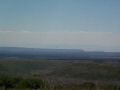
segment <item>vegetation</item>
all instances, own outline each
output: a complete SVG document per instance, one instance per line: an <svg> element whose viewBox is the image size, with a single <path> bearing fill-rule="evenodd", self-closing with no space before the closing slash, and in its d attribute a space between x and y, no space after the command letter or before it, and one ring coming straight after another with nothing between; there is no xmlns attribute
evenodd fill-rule
<svg viewBox="0 0 120 90"><path fill-rule="evenodd" d="M100 63L85 61L86 62L80 61L76 61L52 60L35 60L13 59L15 60L7 59L1 59L0 62L0 90L120 90L120 67L120 63L114 63L106 62Z"/></svg>
<svg viewBox="0 0 120 90"><path fill-rule="evenodd" d="M120 90L120 86L119 85L103 84L102 85L91 82L84 82L81 84L76 84L66 85L62 85L58 84L53 86L54 85L51 85L39 78L27 78L15 77L1 76L0 79L0 90Z"/></svg>
<svg viewBox="0 0 120 90"><path fill-rule="evenodd" d="M44 88L46 84L44 84L44 83L41 79L33 78L25 78L15 77L1 76L0 79L0 85L1 89L6 90L7 90L11 89L9 90L14 89L28 89L35 90Z"/></svg>

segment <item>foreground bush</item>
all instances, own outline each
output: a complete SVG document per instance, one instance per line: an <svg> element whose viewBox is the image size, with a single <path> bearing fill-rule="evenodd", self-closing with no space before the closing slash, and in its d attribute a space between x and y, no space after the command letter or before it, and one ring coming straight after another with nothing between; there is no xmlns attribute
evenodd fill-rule
<svg viewBox="0 0 120 90"><path fill-rule="evenodd" d="M17 86L17 88L23 89L27 88L33 90L41 89L45 87L45 85L43 81L39 79L31 78L27 78L29 79L22 79Z"/></svg>
<svg viewBox="0 0 120 90"><path fill-rule="evenodd" d="M1 78L0 76L0 87L1 87L5 90L9 89L10 88L15 88L19 83L21 79L16 77L15 78L6 76L2 76Z"/></svg>
<svg viewBox="0 0 120 90"><path fill-rule="evenodd" d="M32 90L41 89L45 87L45 84L43 80L36 78L25 78L15 77L1 76L0 79L0 86L3 90L14 89L12 88L21 89L31 89Z"/></svg>
<svg viewBox="0 0 120 90"><path fill-rule="evenodd" d="M87 83L82 84L82 87L86 90L95 90L95 86L96 87L94 83L90 82L85 82Z"/></svg>
<svg viewBox="0 0 120 90"><path fill-rule="evenodd" d="M81 84L76 84L78 85L74 84L69 85L61 84L57 84L56 82L56 85L51 85L51 83L49 83L49 84L41 79L37 78L32 78L34 77L30 78L15 77L1 76L0 77L0 88L1 86L0 90L120 90L120 87L117 85L102 84L101 86L101 84L97 84L97 86L95 83L91 82L85 82Z"/></svg>

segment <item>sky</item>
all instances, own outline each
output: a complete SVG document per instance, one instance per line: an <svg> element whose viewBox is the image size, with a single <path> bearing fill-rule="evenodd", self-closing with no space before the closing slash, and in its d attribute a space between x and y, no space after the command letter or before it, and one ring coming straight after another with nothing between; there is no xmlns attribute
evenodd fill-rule
<svg viewBox="0 0 120 90"><path fill-rule="evenodd" d="M93 51L115 51L120 52L120 6L120 0L0 0L0 47L24 47L45 48L54 48L81 49Z"/></svg>

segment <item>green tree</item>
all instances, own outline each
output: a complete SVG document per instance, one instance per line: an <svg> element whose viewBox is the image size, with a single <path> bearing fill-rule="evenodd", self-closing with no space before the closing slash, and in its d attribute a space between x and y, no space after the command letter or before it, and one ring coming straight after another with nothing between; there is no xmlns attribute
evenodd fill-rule
<svg viewBox="0 0 120 90"><path fill-rule="evenodd" d="M6 90L9 88L14 88L15 83L17 83L13 80L14 79L7 76L3 76L1 77L0 78L0 86L4 88Z"/></svg>
<svg viewBox="0 0 120 90"><path fill-rule="evenodd" d="M28 89L26 88L28 88L32 90L40 89L45 87L45 85L43 81L44 80L32 78L27 78L29 79L25 79L21 80L21 81L18 86L18 88Z"/></svg>

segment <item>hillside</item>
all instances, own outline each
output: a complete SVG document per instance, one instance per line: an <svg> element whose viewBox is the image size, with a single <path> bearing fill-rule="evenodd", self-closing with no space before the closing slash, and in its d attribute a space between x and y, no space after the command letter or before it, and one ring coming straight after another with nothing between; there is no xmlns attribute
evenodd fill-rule
<svg viewBox="0 0 120 90"><path fill-rule="evenodd" d="M0 57L2 58L11 57L26 58L34 58L47 59L51 59L51 60L55 59L70 60L81 60L86 59L84 60L89 59L90 61L90 59L94 60L93 59L97 60L95 59L106 59L114 61L115 60L119 61L120 57L120 52L101 52L93 51L95 52L90 51L92 52L85 51L81 49L48 49L32 48L26 48L10 47L0 47Z"/></svg>

